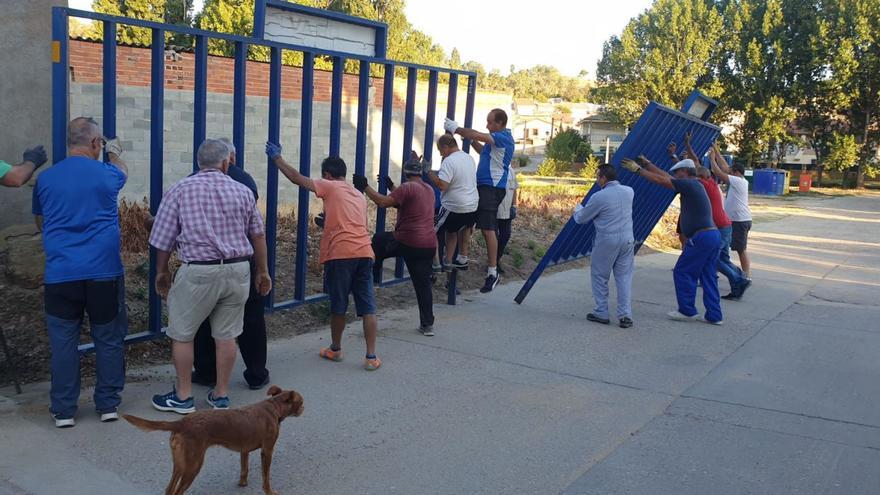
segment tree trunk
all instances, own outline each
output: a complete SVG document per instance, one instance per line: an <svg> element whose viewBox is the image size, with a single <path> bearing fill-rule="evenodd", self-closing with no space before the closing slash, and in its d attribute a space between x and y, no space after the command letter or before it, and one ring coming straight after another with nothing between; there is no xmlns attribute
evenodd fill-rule
<svg viewBox="0 0 880 495"><path fill-rule="evenodd" d="M862 142L862 146L856 176L856 188L860 189L864 189L865 170L866 162L870 152L868 144L868 139L869 127L871 120L871 111L869 108L866 112L864 129Z"/></svg>
<svg viewBox="0 0 880 495"><path fill-rule="evenodd" d="M817 187L821 188L822 186L823 173L824 165L818 164L820 165L817 165Z"/></svg>

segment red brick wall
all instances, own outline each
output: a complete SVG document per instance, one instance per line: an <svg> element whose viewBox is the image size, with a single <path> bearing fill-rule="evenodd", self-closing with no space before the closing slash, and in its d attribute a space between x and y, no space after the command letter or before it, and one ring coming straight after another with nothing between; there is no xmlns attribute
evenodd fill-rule
<svg viewBox="0 0 880 495"><path fill-rule="evenodd" d="M72 80L81 83L102 83L103 50L101 43L78 40L70 40L69 58ZM151 49L119 46L117 50L117 85L150 86ZM182 53L182 60L175 61L166 56L165 65L165 88L175 90L192 90L194 86L194 57L192 53ZM232 94L233 88L234 60L226 57L208 56L208 92ZM269 63L247 61L247 96L269 96ZM282 99L300 100L302 88L302 68L283 66L282 71ZM314 102L329 102L331 95L331 72L316 69L314 73ZM346 74L343 81L343 103L356 104L358 92L358 75ZM406 79L395 79L395 109L403 108L406 89ZM383 78L372 78L372 85L375 91L374 106L382 107ZM420 80L416 105L425 106L427 98L427 83ZM437 101L441 108L446 105L447 90L445 85L438 85ZM459 88L458 104L463 106L465 99L465 88L463 84Z"/></svg>

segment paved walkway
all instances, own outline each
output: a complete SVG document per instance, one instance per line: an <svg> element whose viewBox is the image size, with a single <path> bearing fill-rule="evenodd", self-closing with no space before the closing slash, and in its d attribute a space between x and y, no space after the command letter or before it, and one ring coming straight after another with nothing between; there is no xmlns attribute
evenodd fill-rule
<svg viewBox="0 0 880 495"><path fill-rule="evenodd" d="M573 270L542 278L521 307L512 302L520 283L503 284L492 295L468 294L458 307L437 306L437 337L425 338L416 333L417 316L406 311L382 315L379 349L385 365L372 374L359 369L362 342L354 330L347 338L348 360L339 364L319 361L316 350L327 342L327 330L271 343L270 360L274 383L299 390L305 396L305 415L284 422L273 466L274 487L281 493L335 494L534 494L772 494L797 493L880 494L880 206L880 196L797 201L810 208L776 221L756 224L752 238L754 285L743 302L724 303L725 326L669 322L664 315L674 304L670 270L675 256L662 253L638 258L634 287L636 326L628 330L585 322L589 295L585 271ZM124 422L102 425L84 402L76 428L58 431L51 427L45 404L46 385L29 386L21 405L10 404L0 416L0 494L161 493L171 473L167 433L143 433ZM261 494L256 457L252 457L252 486L237 488L238 455L213 448L191 493ZM130 371L123 411L157 419L169 417L148 408L149 395L169 388L170 366ZM238 405L260 400L261 393L245 390L237 372L233 399Z"/></svg>

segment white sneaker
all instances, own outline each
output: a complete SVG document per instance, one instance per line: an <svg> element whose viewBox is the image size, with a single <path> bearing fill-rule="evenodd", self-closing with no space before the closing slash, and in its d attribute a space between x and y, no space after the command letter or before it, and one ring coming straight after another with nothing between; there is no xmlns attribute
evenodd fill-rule
<svg viewBox="0 0 880 495"><path fill-rule="evenodd" d="M100 421L105 423L108 422L113 422L118 420L119 418L118 412L114 411L103 413L100 416Z"/></svg>
<svg viewBox="0 0 880 495"><path fill-rule="evenodd" d="M75 426L75 422L74 418L62 418L57 416L53 416L55 423L56 428L69 428Z"/></svg>
<svg viewBox="0 0 880 495"><path fill-rule="evenodd" d="M699 319L698 320L704 323L720 326L724 324L723 320L715 321L711 321L704 318L706 317L701 316L697 318Z"/></svg>
<svg viewBox="0 0 880 495"><path fill-rule="evenodd" d="M677 321L692 321L696 320L697 316L696 315L692 316L688 316L683 314L676 310L667 313L667 316L671 319Z"/></svg>

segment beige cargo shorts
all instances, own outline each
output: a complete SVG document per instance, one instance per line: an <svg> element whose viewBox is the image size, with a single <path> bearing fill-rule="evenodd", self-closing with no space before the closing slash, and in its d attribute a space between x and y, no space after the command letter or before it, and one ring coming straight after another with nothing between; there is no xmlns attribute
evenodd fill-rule
<svg viewBox="0 0 880 495"><path fill-rule="evenodd" d="M230 264L206 265L183 264L176 274L167 298L169 324L166 334L175 341L188 342L193 340L201 324L208 318L211 326L212 337L218 340L232 340L242 333L245 304L248 298L250 289L250 267L248 261Z"/></svg>

